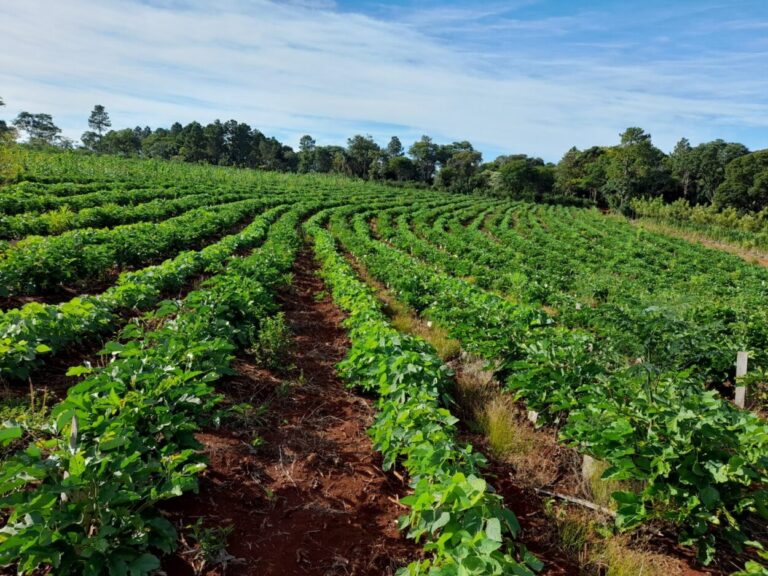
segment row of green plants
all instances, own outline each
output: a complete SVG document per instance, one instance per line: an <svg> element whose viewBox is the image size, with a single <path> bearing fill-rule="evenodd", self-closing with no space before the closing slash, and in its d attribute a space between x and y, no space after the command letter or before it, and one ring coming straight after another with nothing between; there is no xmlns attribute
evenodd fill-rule
<svg viewBox="0 0 768 576"><path fill-rule="evenodd" d="M143 223L123 225L108 229L86 229L69 231L57 236L28 236L0 254L0 296L33 295L55 292L63 286L83 289L90 285L104 281L113 270L133 266L143 266L185 249L194 248L215 235L227 230L266 208L286 201L282 198L258 199L243 200L217 206L197 208L159 223Z"/></svg>
<svg viewBox="0 0 768 576"><path fill-rule="evenodd" d="M108 155L85 155L75 152L60 152L25 148L17 150L21 156L21 170L18 180L54 185L85 184L105 182L155 183L173 183L177 185L200 183L252 186L256 189L268 186L276 181L290 182L296 179L291 175L284 175L258 170L247 170L235 168L200 164L193 164L155 159L128 158ZM337 177L329 178L324 176L323 181L333 180L343 182L349 179Z"/></svg>
<svg viewBox="0 0 768 576"><path fill-rule="evenodd" d="M62 158L31 158L26 170L27 181L1 198L16 198L32 207L36 197L45 197L77 210L132 197L124 205L204 193L258 193L258 198L275 196L272 205L311 196L347 206L333 211L332 231L350 252L424 316L443 325L469 349L499 363L499 377L547 423L558 428L566 442L611 464L606 476L627 481L638 489L616 496L621 529L649 522L680 526L681 541L697 543L703 562L725 538L739 548L764 529L766 512L766 434L763 422L731 407L706 387L732 377L735 350L750 349L752 368L764 366L768 347L765 273L732 258L643 231L594 211L385 189L375 185L317 176L294 177L207 167L177 166L168 163ZM16 368L33 365L51 342L68 333L66 323L81 312L51 306L34 313L34 305L20 332L9 331L0 340L8 349L0 358L12 358L14 345L20 347ZM162 294L128 280L123 298L141 308L156 303ZM100 329L98 315L72 330L76 341L90 332L115 330L109 319ZM173 265L168 266L168 292L185 283L172 281ZM52 332L35 340L38 319ZM375 374L398 376L382 364ZM124 304L116 303L109 313L120 313ZM186 261L177 261L180 273L185 274ZM386 339L386 349L398 349Z"/></svg>
<svg viewBox="0 0 768 576"><path fill-rule="evenodd" d="M389 325L372 291L358 279L349 264L338 254L334 239L321 226L322 213L304 226L314 239L315 255L322 265L321 273L337 304L350 314L345 322L350 331L351 349L339 368L350 384L378 395L376 420L369 430L375 449L383 454L385 470L399 464L408 472L412 492L400 502L411 509L399 522L400 528L408 531L408 536L422 543L429 556L400 570L398 574L443 576L507 574L532 575L543 564L515 540L521 530L514 514L504 506L503 500L482 477L480 471L485 462L484 456L456 439L456 419L444 406L450 404L451 373L428 343L420 339L401 334Z"/></svg>
<svg viewBox="0 0 768 576"><path fill-rule="evenodd" d="M0 378L10 381L25 381L32 369L39 366L47 355L60 353L84 342L116 330L121 320L120 315L146 309L155 304L165 295L173 295L198 275L215 273L237 252L255 247L263 240L270 225L287 207L282 205L267 210L258 216L241 232L226 236L198 251L186 250L160 264L121 274L115 285L98 295L77 297L56 306L32 301L21 308L0 312Z"/></svg>
<svg viewBox="0 0 768 576"><path fill-rule="evenodd" d="M377 225L388 240L458 276L472 276L481 286L508 294L526 303L554 306L561 322L569 326L586 328L602 338L607 337L629 357L640 358L662 368L692 368L703 382L720 383L733 377L736 350L752 350L752 365L758 369L766 363L765 309L758 304L765 294L765 274L728 259L722 266L717 257L710 259L710 270L705 271L696 247L668 245L658 239L628 236L624 224L609 232L610 240L583 225L588 212L575 210L567 223L549 213L566 214L562 208L540 208L547 216L543 232L533 232L528 212L515 205L516 222L512 231L496 225L492 233L504 239L497 241L479 229L488 216L498 215L499 206L475 207L473 211L478 214L467 227L460 222L462 213L428 212L398 215L396 224ZM673 278L663 265L671 265L688 283L686 291L681 286L682 278ZM648 288L656 283L663 287L650 292ZM637 254L627 254L629 246Z"/></svg>
<svg viewBox="0 0 768 576"><path fill-rule="evenodd" d="M643 364L627 365L623 356L587 331L566 329L536 307L516 304L465 280L451 276L384 243L372 240L366 219L357 214L351 225L342 210L331 218L331 229L343 246L366 266L367 270L422 315L441 324L469 350L499 362L498 375L517 396L540 415L540 421L558 426L561 438L575 448L610 464L603 477L642 485L637 492L617 492L614 497L618 506L617 526L625 530L653 521L679 526L680 542L697 545L701 562L712 560L718 539L725 539L737 549L750 545L755 523L768 520L768 425L752 413L741 411L701 386L688 370L658 373Z"/></svg>
<svg viewBox="0 0 768 576"><path fill-rule="evenodd" d="M60 197L73 197L95 192L123 191L127 192L143 187L141 184L111 180L105 181L71 181L61 180L53 182L40 182L32 180L26 180L13 184L9 184L3 187L4 192L11 194L28 194L33 196L48 195Z"/></svg>
<svg viewBox="0 0 768 576"><path fill-rule="evenodd" d="M506 230L497 228L496 232L505 241L516 232L520 235L532 229L528 242L544 251L565 253L565 268L572 271L574 280L568 288L552 296L551 301L566 323L588 327L622 345L625 351L664 368L691 368L702 381L717 384L734 378L734 359L737 350L750 350L754 369L768 366L768 312L762 304L768 296L768 272L725 253L696 246L685 241L635 229L622 220L607 218L593 211L527 208L527 222L539 221L540 226L519 226ZM548 260L542 256L541 265L546 268Z"/></svg>
<svg viewBox="0 0 768 576"><path fill-rule="evenodd" d="M508 288L518 281L513 272L505 273L504 262L497 262L495 267L478 266L477 262L483 260L484 251L467 255L468 245L455 252L447 252L444 245L431 245L424 242L423 238L413 234L408 227L408 223L413 224L422 219L421 225L429 228L425 221L431 220L434 227L446 234L446 220L450 221L450 234L456 234L458 228L463 233L478 229L483 223L496 221L504 214L503 206L489 206L477 206L473 209L458 211L435 210L425 219L426 212L417 210L402 215L399 210L380 212L376 215L376 233L387 237L389 241L395 240L403 249L433 262L438 261L443 269L449 269L461 275L476 274L481 276L472 276L472 281ZM714 343L703 339L698 342L690 339L684 342L688 349L682 351L693 356L713 350L722 354L723 350ZM748 573L762 573L759 563L749 562L749 569L753 571ZM647 361L642 368L656 372L657 368ZM393 228L393 222L396 217L400 229ZM468 230L461 228L465 223L469 219ZM566 319L560 314L557 321L562 322ZM759 395L759 389L749 393ZM444 236L439 239L440 243L446 240ZM531 385L536 386L540 383L536 381ZM488 237L484 235L483 240L488 241ZM660 320L667 319L660 315ZM680 335L682 340L687 335ZM680 327L673 325L672 329Z"/></svg>
<svg viewBox="0 0 768 576"><path fill-rule="evenodd" d="M51 411L50 424L36 431L6 424L0 435L4 444L15 442L23 445L0 466L0 507L9 516L0 536L0 565L14 565L21 575L52 569L57 574L99 574L141 576L160 569L159 556L175 549L178 540L174 526L157 510L158 503L197 489L197 475L206 466L194 434L202 425L216 424L220 399L212 384L228 371L235 349L248 349L257 339L261 324L278 310L273 293L282 282L299 245L297 227L303 208L288 212L271 227L266 244L250 256L230 260L221 273L209 278L201 289L190 292L183 301L164 301L154 312L125 326L118 339L105 345L103 353L112 359L103 369L86 366L72 368L69 373L86 377L68 391L67 397Z"/></svg>
<svg viewBox="0 0 768 576"><path fill-rule="evenodd" d="M671 203L664 203L660 197L651 199L634 199L630 205L635 216L662 222L686 230L703 233L708 237L718 241L733 242L748 248L768 249L768 207L758 212L739 214L732 206L721 210L711 205L691 205L686 199L679 199Z"/></svg>
<svg viewBox="0 0 768 576"><path fill-rule="evenodd" d="M10 216L0 216L0 239L20 239L28 235L57 235L69 230L85 228L104 228L139 222L158 222L183 213L195 208L228 203L253 197L253 193L201 193L185 195L178 198L164 198L136 204L124 205L109 203L74 211L66 204L55 210L37 214L22 213Z"/></svg>
<svg viewBox="0 0 768 576"><path fill-rule="evenodd" d="M3 187L0 191L0 212L7 216L24 214L33 215L66 207L72 210L79 210L96 207L105 204L129 205L159 199L174 199L189 193L203 193L206 189L182 188L170 185L144 184L125 182L90 183L87 188L75 188L73 195L61 195L50 189L56 185L24 182L17 185Z"/></svg>
<svg viewBox="0 0 768 576"><path fill-rule="evenodd" d="M370 196L425 194L447 196L440 192L395 189L381 184L353 180L337 174L310 174L300 175L208 165L199 165L152 159L122 158L114 156L48 152L29 149L18 149L24 157L19 184L26 186L37 185L52 186L92 185L130 189L143 188L193 189L203 191L224 187L231 190L290 191L306 193L308 199L318 191L325 193L364 193ZM4 211L0 203L0 213Z"/></svg>

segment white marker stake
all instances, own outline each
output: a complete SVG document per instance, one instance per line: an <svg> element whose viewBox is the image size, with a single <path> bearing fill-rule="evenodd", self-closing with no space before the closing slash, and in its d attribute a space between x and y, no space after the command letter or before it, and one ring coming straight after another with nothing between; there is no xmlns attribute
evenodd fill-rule
<svg viewBox="0 0 768 576"><path fill-rule="evenodd" d="M583 455L582 466L582 475L583 479L588 485L590 481L595 472L596 467L596 463L595 459L588 455Z"/></svg>
<svg viewBox="0 0 768 576"><path fill-rule="evenodd" d="M737 379L746 375L747 374L748 358L747 352L741 351L737 353L736 370L736 375ZM746 386L737 386L735 389L735 396L734 401L737 407L744 409L746 402Z"/></svg>

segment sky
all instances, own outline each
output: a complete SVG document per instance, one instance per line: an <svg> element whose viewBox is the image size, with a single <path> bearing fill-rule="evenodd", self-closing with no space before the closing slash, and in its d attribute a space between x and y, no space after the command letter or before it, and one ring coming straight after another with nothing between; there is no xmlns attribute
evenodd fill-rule
<svg viewBox="0 0 768 576"><path fill-rule="evenodd" d="M407 145L425 133L441 143L469 139L489 160L502 153L525 153L556 162L570 146L614 145L625 127L640 126L652 135L655 144L668 152L682 136L695 144L717 138L742 142L752 149L768 148L768 0L510 0L506 1L452 0L278 0L0 0L0 95L6 103L0 117L10 121L20 111L51 113L65 135L79 141L94 103L106 106L114 128L237 119L295 147L302 134L311 134L319 144L344 144L352 134L370 134L383 145L395 134Z"/></svg>

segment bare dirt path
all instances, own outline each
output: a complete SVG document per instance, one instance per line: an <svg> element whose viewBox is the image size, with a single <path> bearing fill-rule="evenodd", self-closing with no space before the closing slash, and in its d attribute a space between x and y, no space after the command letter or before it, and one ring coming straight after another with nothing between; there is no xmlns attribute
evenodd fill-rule
<svg viewBox="0 0 768 576"><path fill-rule="evenodd" d="M205 526L233 526L227 542L227 553L240 560L201 572L205 574L280 576L392 575L401 566L418 557L419 548L398 532L394 522L405 510L396 500L408 487L394 475L383 472L365 431L374 415L370 401L349 392L335 372L335 366L345 355L348 345L340 311L329 300L309 252L304 251L295 262L293 287L280 296L282 307L294 335L295 348L290 361L295 365L281 375L269 373L242 356L236 363L237 374L226 381L221 390L235 401L268 402L269 408L257 429L265 444L255 450L250 447L248 428L208 430L199 435L211 464L201 479L200 494L182 497L169 506L169 515L180 525L192 524L201 516ZM164 563L167 574L191 574L194 560L193 542L190 550L181 552Z"/></svg>

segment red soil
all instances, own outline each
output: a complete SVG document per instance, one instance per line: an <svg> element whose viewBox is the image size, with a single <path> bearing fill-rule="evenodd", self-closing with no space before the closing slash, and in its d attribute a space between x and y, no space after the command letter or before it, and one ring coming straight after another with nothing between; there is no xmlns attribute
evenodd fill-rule
<svg viewBox="0 0 768 576"><path fill-rule="evenodd" d="M269 402L269 407L258 433L266 442L256 451L248 445L254 430L208 430L198 436L211 463L201 479L200 494L181 497L170 505L169 515L180 525L190 525L200 517L208 527L233 526L233 530L228 539L227 550L235 559L226 568L227 575L389 575L419 556L419 547L400 534L394 524L406 509L396 501L408 488L396 475L382 472L379 461L365 432L374 414L370 402L348 391L335 372L335 365L344 357L349 344L341 324L343 317L327 296L320 300L315 298L324 288L308 252L298 258L294 271L294 287L281 296L283 310L295 336L295 351L290 376L277 377L242 357L236 364L237 375L227 380L221 389L232 401ZM181 551L164 563L167 574L192 574L191 554ZM220 565L202 573L223 575L226 569Z"/></svg>

